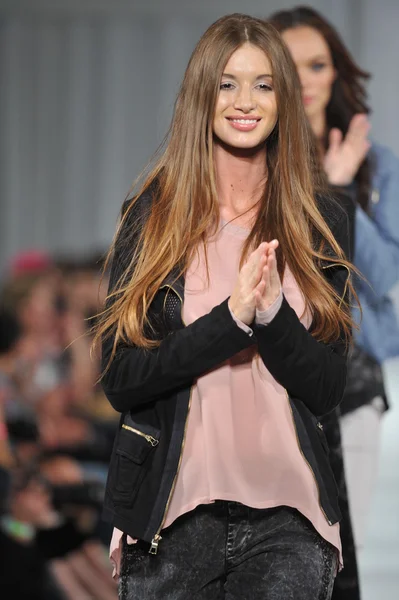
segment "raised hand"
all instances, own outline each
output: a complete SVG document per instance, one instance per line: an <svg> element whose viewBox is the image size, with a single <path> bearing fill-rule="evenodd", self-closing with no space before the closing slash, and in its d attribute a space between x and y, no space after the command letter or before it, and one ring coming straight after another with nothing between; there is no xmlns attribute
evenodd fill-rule
<svg viewBox="0 0 399 600"><path fill-rule="evenodd" d="M329 147L325 155L324 162L324 168L330 184L340 186L349 185L353 180L360 166L371 146L368 138L368 134L370 130L370 124L367 115L363 114L357 114L352 118L345 139L339 129L334 128L330 131L329 140Z"/></svg>
<svg viewBox="0 0 399 600"><path fill-rule="evenodd" d="M263 286L258 286L255 291L256 305L256 309L263 311L267 310L275 301L279 297L281 290L281 282L277 267L276 250L278 246L278 240L274 240L269 243L266 252L266 262L263 267L262 272L262 280L264 284Z"/></svg>
<svg viewBox="0 0 399 600"><path fill-rule="evenodd" d="M249 326L254 319L256 308L256 292L263 293L263 289L265 284L262 278L263 269L267 261L267 255L268 243L264 242L250 255L247 261L241 269L234 289L229 301L229 307L234 316Z"/></svg>

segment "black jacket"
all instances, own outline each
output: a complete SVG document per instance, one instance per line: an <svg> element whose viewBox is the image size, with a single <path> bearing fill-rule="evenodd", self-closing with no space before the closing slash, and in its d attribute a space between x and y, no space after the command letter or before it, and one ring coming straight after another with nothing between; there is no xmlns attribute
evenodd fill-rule
<svg viewBox="0 0 399 600"><path fill-rule="evenodd" d="M346 380L346 347L343 339L329 345L316 341L301 323L286 299L272 322L266 327L253 324L253 336L248 335L237 326L230 313L227 300L188 326L183 323L181 313L184 296L184 277L172 272L163 283L149 310L149 317L155 335L162 340L159 347L153 350L121 345L103 379L104 391L113 407L122 413L110 463L105 499L104 516L120 529L133 537L151 543L151 552L156 553L160 534L176 479L182 450L193 382L199 376L253 344L257 344L260 355L270 373L287 391L300 449L314 475L318 487L320 505L329 523L334 525L340 518L336 487L329 463L327 445L318 417L334 409L342 398ZM348 221L345 213L335 202L322 198L319 203L323 216L344 251L348 251ZM151 209L151 195L145 192L130 213L118 238L131 248L135 248L137 232ZM345 268L327 262L320 267L341 298L346 294L348 272ZM110 277L110 291L128 265L130 256L123 252L117 241ZM103 342L103 369L108 364L113 344L112 336Z"/></svg>

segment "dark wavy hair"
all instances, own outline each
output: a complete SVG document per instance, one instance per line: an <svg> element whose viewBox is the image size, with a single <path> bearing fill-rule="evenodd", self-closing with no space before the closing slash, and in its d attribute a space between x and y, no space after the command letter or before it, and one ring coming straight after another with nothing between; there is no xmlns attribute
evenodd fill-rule
<svg viewBox="0 0 399 600"><path fill-rule="evenodd" d="M331 97L326 109L327 130L324 141L325 148L327 149L328 135L332 128L337 128L346 134L352 117L357 113L370 114L370 109L367 103L367 95L364 83L371 77L369 73L361 69L356 63L336 30L328 21L312 8L304 6L299 6L289 10L283 10L272 14L268 21L281 33L289 29L304 26L311 27L321 34L328 45L337 74L333 85ZM360 206L366 211L368 210L371 183L372 161L368 154L362 163L355 177L357 192L357 200Z"/></svg>

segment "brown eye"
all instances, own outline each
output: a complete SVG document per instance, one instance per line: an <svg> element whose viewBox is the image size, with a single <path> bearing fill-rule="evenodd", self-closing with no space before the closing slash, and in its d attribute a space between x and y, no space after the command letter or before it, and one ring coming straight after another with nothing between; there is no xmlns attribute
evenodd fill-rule
<svg viewBox="0 0 399 600"><path fill-rule="evenodd" d="M223 82L225 83L221 83L220 88L222 90L230 90L234 88L233 84L228 82Z"/></svg>
<svg viewBox="0 0 399 600"><path fill-rule="evenodd" d="M263 91L272 91L273 89L271 85L270 84L262 83L257 86L257 87Z"/></svg>

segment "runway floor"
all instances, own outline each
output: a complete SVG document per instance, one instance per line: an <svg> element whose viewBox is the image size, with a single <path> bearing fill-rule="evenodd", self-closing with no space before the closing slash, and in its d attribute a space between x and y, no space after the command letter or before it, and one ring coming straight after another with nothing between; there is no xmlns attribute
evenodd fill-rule
<svg viewBox="0 0 399 600"><path fill-rule="evenodd" d="M359 558L362 586L362 600L399 600L399 594L399 425L399 358L387 363L386 368L386 377L391 409L384 416L382 442L379 477L373 500L365 549Z"/></svg>

